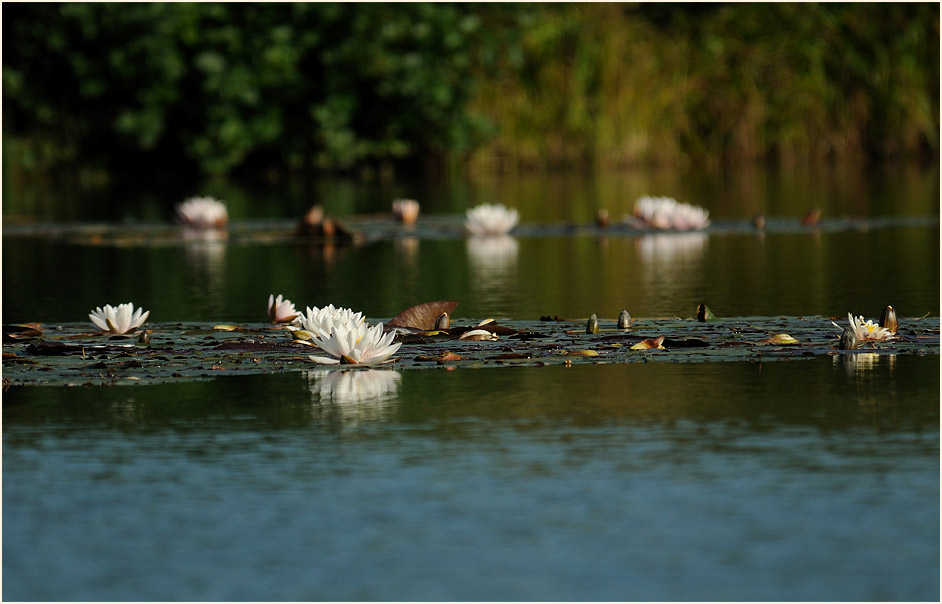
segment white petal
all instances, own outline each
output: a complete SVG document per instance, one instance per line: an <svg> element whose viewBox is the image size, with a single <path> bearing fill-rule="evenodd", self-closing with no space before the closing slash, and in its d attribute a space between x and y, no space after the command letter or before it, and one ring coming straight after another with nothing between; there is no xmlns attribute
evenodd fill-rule
<svg viewBox="0 0 942 604"><path fill-rule="evenodd" d="M339 359L335 358L316 356L309 355L309 358L313 361L317 363L324 364L331 364L329 365L339 364Z"/></svg>

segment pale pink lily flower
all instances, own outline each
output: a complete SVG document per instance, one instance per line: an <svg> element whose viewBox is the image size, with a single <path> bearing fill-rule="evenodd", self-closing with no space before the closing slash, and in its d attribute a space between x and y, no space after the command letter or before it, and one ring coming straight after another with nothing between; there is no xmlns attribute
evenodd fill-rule
<svg viewBox="0 0 942 604"><path fill-rule="evenodd" d="M92 323L101 330L115 334L124 334L135 330L145 323L149 315L149 311L143 311L142 307L134 311L134 306L131 302L120 304L116 307L108 305L94 309L88 316Z"/></svg>
<svg viewBox="0 0 942 604"><path fill-rule="evenodd" d="M270 320L274 323L292 323L299 319L301 313L296 311L295 306L290 300L283 298L280 294L276 297L271 293L268 303L268 315Z"/></svg>

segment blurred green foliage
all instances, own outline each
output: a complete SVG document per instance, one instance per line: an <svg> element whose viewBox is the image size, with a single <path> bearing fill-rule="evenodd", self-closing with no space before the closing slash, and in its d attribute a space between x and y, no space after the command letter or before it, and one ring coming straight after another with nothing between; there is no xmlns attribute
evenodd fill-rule
<svg viewBox="0 0 942 604"><path fill-rule="evenodd" d="M577 162L620 166L646 162L681 163L774 159L784 162L879 158L906 156L937 157L939 138L939 6L935 4L882 4L736 3L730 4L558 4L541 6L515 15L516 22L507 26L520 36L505 47L496 70L481 77L482 86L470 107L495 122L498 135L475 152L475 164L500 169L505 162L547 166Z"/></svg>
<svg viewBox="0 0 942 604"><path fill-rule="evenodd" d="M409 160L454 159L482 166L721 161L776 157L785 160L937 154L939 125L939 4L577 4L113 3L7 4L3 16L3 132L5 173L33 174L69 166L120 172L157 167L190 167L210 175L252 170L285 173L314 168L336 170Z"/></svg>
<svg viewBox="0 0 942 604"><path fill-rule="evenodd" d="M473 136L473 124L463 113L472 89L471 48L481 20L457 6L441 4L323 4L83 3L79 4L17 4L4 6L4 135L23 168L38 168L76 161L120 168L129 161L192 162L208 173L224 173L247 163L297 169L308 163L324 168L348 168L360 162L465 148Z"/></svg>

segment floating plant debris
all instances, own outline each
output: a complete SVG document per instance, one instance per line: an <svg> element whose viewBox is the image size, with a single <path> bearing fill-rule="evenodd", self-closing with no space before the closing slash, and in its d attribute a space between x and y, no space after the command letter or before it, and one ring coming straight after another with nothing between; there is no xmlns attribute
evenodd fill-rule
<svg viewBox="0 0 942 604"><path fill-rule="evenodd" d="M469 368L489 366L531 366L650 362L767 362L775 360L798 360L818 356L862 353L882 355L939 355L939 318L905 318L906 329L891 340L854 342L857 348L840 349L840 335L831 323L832 317L728 317L712 321L634 318L631 331L609 330L586 334L584 320L487 322L461 321L447 329L398 334L395 341L402 344L388 366L401 370L411 368ZM40 338L6 340L3 358L4 386L33 385L142 384L212 379L222 376L311 370L310 354L324 354L310 343L294 340L290 331L266 323L246 324L233 331L213 330L214 323L149 323L150 344L143 345L134 338L109 339L108 334L89 332L86 322L45 327ZM463 335L477 331L483 340L459 339ZM20 333L10 325L3 332Z"/></svg>

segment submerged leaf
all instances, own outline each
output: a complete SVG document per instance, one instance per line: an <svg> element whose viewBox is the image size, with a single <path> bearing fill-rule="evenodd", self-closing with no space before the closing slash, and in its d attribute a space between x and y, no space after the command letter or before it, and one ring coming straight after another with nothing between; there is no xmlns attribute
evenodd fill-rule
<svg viewBox="0 0 942 604"><path fill-rule="evenodd" d="M447 318L458 304L458 301L436 301L419 304L408 308L402 311L385 324L389 327L408 327L426 330L440 329L439 318L445 312Z"/></svg>

